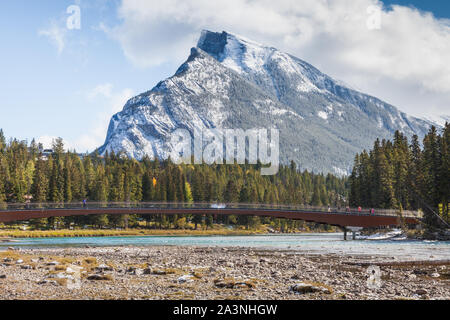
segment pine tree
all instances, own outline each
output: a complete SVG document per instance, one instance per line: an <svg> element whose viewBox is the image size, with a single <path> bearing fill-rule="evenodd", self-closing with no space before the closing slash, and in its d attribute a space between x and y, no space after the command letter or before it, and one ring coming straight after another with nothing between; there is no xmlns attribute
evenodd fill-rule
<svg viewBox="0 0 450 320"><path fill-rule="evenodd" d="M83 163L77 155L73 155L73 165L71 169L72 185L72 189L73 199L80 201L86 198L87 193L86 186L86 177L84 169Z"/></svg>
<svg viewBox="0 0 450 320"><path fill-rule="evenodd" d="M416 210L420 208L421 204L421 200L418 198L420 194L423 194L424 187L423 164L422 157L422 153L418 136L414 135L410 146L411 160L409 169L408 182L408 190L410 195L411 201L411 208Z"/></svg>
<svg viewBox="0 0 450 320"><path fill-rule="evenodd" d="M51 176L50 174L49 187L50 194L49 201L56 203L60 203L64 202L64 183L63 168L62 161L57 157L52 161Z"/></svg>
<svg viewBox="0 0 450 320"><path fill-rule="evenodd" d="M186 202L189 203L193 203L194 201L192 193L190 184L187 182L185 182L185 186L184 190L185 194L184 197Z"/></svg>
<svg viewBox="0 0 450 320"><path fill-rule="evenodd" d="M142 187L143 201L149 202L153 200L154 194L153 181L153 177L150 172L146 172L143 177L142 182Z"/></svg>
<svg viewBox="0 0 450 320"><path fill-rule="evenodd" d="M207 230L213 227L214 222L213 217L212 215L207 215L206 218L205 222L206 228Z"/></svg>
<svg viewBox="0 0 450 320"><path fill-rule="evenodd" d="M83 165L85 173L85 177L84 179L86 182L86 191L87 197L91 198L93 193L95 182L95 169L90 156L86 156L83 161Z"/></svg>
<svg viewBox="0 0 450 320"><path fill-rule="evenodd" d="M40 158L37 162L36 169L34 175L32 190L33 200L38 203L44 203L47 201L48 187L48 182L47 173L46 162Z"/></svg>
<svg viewBox="0 0 450 320"><path fill-rule="evenodd" d="M449 190L450 175L449 170L449 134L448 123L440 136L436 128L432 127L424 139L422 149L417 136L413 136L411 143L408 147L408 140L401 132L396 132L393 143L389 141L376 141L373 149L368 156L365 152L356 157L352 174L349 179L351 187L350 194L350 201L352 205L359 204L373 207L412 210L422 209L424 213L424 221L428 228L431 229L443 226L434 212L441 211L444 221L448 216ZM366 186L370 192L366 194Z"/></svg>
<svg viewBox="0 0 450 320"><path fill-rule="evenodd" d="M35 169L35 164L33 160L28 160L26 164L25 171L24 170L25 188L25 192L28 196L30 194L33 182L34 173Z"/></svg>
<svg viewBox="0 0 450 320"><path fill-rule="evenodd" d="M393 149L394 182L394 195L395 199L401 206L403 208L409 207L410 199L408 188L408 171L411 165L411 157L410 150L408 146L408 142L406 137L398 131L395 134Z"/></svg>
<svg viewBox="0 0 450 320"><path fill-rule="evenodd" d="M9 174L7 166L7 162L2 152L0 151L0 205L6 203L7 198L6 195L6 188L5 184L9 179ZM1 150L1 145L2 141L1 140L2 134L3 134L1 130L0 131L0 148Z"/></svg>
<svg viewBox="0 0 450 320"><path fill-rule="evenodd" d="M423 158L424 180L424 198L426 203L434 208L438 208L440 199L439 198L439 193L438 188L440 180L439 174L440 162L441 160L439 150L439 140L436 128L433 126L424 140L423 145ZM435 214L429 210L424 210L424 219L425 223L428 227L432 228L438 225Z"/></svg>
<svg viewBox="0 0 450 320"><path fill-rule="evenodd" d="M65 160L65 163L63 171L64 187L64 198L66 202L71 203L73 198L72 189L73 185L72 184L72 167L71 160L69 156L67 156Z"/></svg>
<svg viewBox="0 0 450 320"><path fill-rule="evenodd" d="M3 130L1 128L0 131L0 153L4 153L6 148L6 141Z"/></svg>
<svg viewBox="0 0 450 320"><path fill-rule="evenodd" d="M321 194L320 190L319 185L316 184L314 188L313 197L312 195L311 205L316 206L321 206L324 204L321 201L321 199L320 194Z"/></svg>
<svg viewBox="0 0 450 320"><path fill-rule="evenodd" d="M235 203L239 202L240 191L234 179L231 179L228 183L226 188L225 197L225 201L229 203Z"/></svg>
<svg viewBox="0 0 450 320"><path fill-rule="evenodd" d="M351 174L349 179L350 189L350 206L354 207L358 207L359 204L362 203L361 198L361 187L359 182L360 180L361 164L359 155L356 155L354 162L354 166Z"/></svg>
<svg viewBox="0 0 450 320"><path fill-rule="evenodd" d="M448 222L450 222L449 218L449 214L450 208L449 209L450 201L450 123L446 123L442 135L440 151L442 160L441 162L441 166L439 169L440 183L439 187L440 193L439 195L442 206L442 218Z"/></svg>

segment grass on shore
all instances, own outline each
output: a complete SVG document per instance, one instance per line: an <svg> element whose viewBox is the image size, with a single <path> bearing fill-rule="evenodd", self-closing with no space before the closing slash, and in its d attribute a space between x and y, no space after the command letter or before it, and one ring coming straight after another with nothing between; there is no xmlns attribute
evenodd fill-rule
<svg viewBox="0 0 450 320"><path fill-rule="evenodd" d="M47 238L70 237L100 237L123 236L217 236L223 236L252 235L265 233L267 231L263 229L257 230L246 230L242 229L236 230L221 228L222 229L196 230L187 229L183 230L159 230L139 229L117 230L47 230L43 231L39 230L32 231L10 230L0 230L0 238Z"/></svg>

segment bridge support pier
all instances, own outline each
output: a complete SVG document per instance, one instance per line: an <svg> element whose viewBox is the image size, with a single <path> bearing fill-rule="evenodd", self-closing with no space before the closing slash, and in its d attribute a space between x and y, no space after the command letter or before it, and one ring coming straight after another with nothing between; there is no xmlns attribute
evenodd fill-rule
<svg viewBox="0 0 450 320"><path fill-rule="evenodd" d="M358 227L348 227L345 229L347 229L352 232L352 240L356 240L356 233L361 231L364 228Z"/></svg>
<svg viewBox="0 0 450 320"><path fill-rule="evenodd" d="M344 241L347 241L347 228L344 227L343 229L344 231Z"/></svg>

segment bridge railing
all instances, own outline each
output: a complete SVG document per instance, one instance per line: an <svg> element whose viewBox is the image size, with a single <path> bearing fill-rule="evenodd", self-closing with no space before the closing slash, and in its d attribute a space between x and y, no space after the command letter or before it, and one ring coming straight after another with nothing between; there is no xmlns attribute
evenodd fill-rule
<svg viewBox="0 0 450 320"><path fill-rule="evenodd" d="M149 209L153 208L158 209L206 209L229 210L233 209L246 210L265 210L282 211L305 212L335 214L363 215L382 216L398 216L398 211L394 210L380 209L375 209L373 214L371 209L365 209L345 208L334 208L303 205L261 204L253 204L237 203L233 204L205 203L181 203L159 202L88 202L85 204L81 202L74 202L70 203L16 203L0 204L0 212L35 210L55 210L62 209L66 210L87 209ZM417 211L403 211L401 215L405 218L414 218L421 219L424 215Z"/></svg>

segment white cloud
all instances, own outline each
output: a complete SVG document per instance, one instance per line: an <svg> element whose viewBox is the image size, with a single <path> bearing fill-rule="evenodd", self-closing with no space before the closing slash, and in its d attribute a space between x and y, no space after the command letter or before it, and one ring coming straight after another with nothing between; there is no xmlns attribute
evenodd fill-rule
<svg viewBox="0 0 450 320"><path fill-rule="evenodd" d="M66 45L66 37L67 29L64 27L53 21L54 22L51 22L50 26L44 29L39 30L38 35L47 37L52 44L56 47L59 55L62 53Z"/></svg>
<svg viewBox="0 0 450 320"><path fill-rule="evenodd" d="M72 139L63 139L66 150L75 150L78 152L91 152L101 146L105 141L107 131L111 117L116 113L121 111L128 100L135 95L134 91L130 89L125 89L114 92L114 84L107 83L96 86L89 92L85 93L85 97L88 103L91 103L96 109L90 114L87 116L95 118L95 126L88 129L86 133ZM43 135L37 139L37 142L43 144L44 148L52 148L53 141L59 137L49 135Z"/></svg>
<svg viewBox="0 0 450 320"><path fill-rule="evenodd" d="M106 84L101 84L96 87L90 92L88 94L88 98L91 100L95 99L96 97L101 96L108 98L109 98L112 96L113 84L109 83L104 83Z"/></svg>
<svg viewBox="0 0 450 320"><path fill-rule="evenodd" d="M36 139L36 140L37 143L41 143L43 145L44 149L52 149L54 141L59 138L59 137L48 135L44 135ZM64 146L66 150L70 150L74 149L74 146L69 142L63 139Z"/></svg>
<svg viewBox="0 0 450 320"><path fill-rule="evenodd" d="M73 142L73 144L77 150L86 151L92 151L101 146L104 142L111 117L118 112L120 112L127 101L136 93L131 89L124 89L114 93L114 85L110 83L105 83L97 86L92 90L86 94L87 100L98 105L98 112L94 113L94 117L96 117L96 126L90 129L88 133L82 135Z"/></svg>
<svg viewBox="0 0 450 320"><path fill-rule="evenodd" d="M202 29L233 32L291 53L319 67L322 71L386 100L414 115L424 116L450 113L450 25L449 20L437 19L431 15L409 7L397 6L382 9L380 30L371 30L366 26L370 16L367 8L374 5L383 8L383 2L376 0L277 0L222 0L215 1L205 0L157 0L122 0L118 13L121 20L120 25L104 30L121 44L125 55L136 66L149 67L168 62L183 62Z"/></svg>
<svg viewBox="0 0 450 320"><path fill-rule="evenodd" d="M122 110L126 102L134 95L134 90L127 88L117 92L114 92L114 85L110 83L105 83L97 86L87 94L87 98L92 101L96 99L106 101L107 108L107 112L110 116Z"/></svg>

